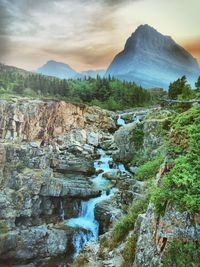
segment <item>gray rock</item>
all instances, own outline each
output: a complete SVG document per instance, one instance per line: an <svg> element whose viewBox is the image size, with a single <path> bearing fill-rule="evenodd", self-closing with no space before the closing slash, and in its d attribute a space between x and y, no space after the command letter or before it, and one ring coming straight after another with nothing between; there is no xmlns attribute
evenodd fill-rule
<svg viewBox="0 0 200 267"><path fill-rule="evenodd" d="M134 150L134 144L130 137L131 134L136 126L136 124L135 123L131 123L121 127L115 132L114 137L114 141L118 149L118 151L114 152L113 156L114 160L122 161L124 162L128 162L133 158Z"/></svg>

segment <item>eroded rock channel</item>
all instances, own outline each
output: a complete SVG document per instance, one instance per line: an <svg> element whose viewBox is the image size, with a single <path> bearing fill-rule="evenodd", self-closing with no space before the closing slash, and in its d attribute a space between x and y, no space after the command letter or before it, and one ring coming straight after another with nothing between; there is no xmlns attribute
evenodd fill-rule
<svg viewBox="0 0 200 267"><path fill-rule="evenodd" d="M135 193L132 189L136 184L122 163L128 161L131 156L133 146L128 136L139 120L145 115L147 111L136 114L131 114L132 118L127 125L121 116L98 108L83 106L78 106L63 102L51 102L24 100L13 100L13 102L0 101L0 197L0 266L64 266L72 261L73 257L78 254L82 246L89 241L98 239L98 235L106 232L110 224L119 218L122 213L121 207L123 202L132 201Z"/></svg>

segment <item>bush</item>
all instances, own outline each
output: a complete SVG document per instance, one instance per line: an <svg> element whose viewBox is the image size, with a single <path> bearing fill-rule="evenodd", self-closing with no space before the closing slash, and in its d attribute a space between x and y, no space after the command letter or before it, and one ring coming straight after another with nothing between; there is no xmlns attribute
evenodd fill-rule
<svg viewBox="0 0 200 267"><path fill-rule="evenodd" d="M156 188L152 191L152 200L155 206L155 210L158 214L162 214L164 210L166 201L170 201L175 204L179 211L186 211L192 214L199 212L200 208L200 181L199 177L200 169L200 158L199 154L200 140L200 107L197 106L179 115L174 120L172 124L172 130L171 139L168 145L168 149L170 154L174 159L172 169L168 173L163 176L162 181L160 187Z"/></svg>
<svg viewBox="0 0 200 267"><path fill-rule="evenodd" d="M128 232L134 228L134 225L139 214L144 213L146 210L148 204L149 198L147 195L145 198L134 201L132 205L129 209L127 214L121 218L119 222L115 225L112 231L112 237L110 241L110 248L114 248L121 240L123 240L128 233Z"/></svg>
<svg viewBox="0 0 200 267"><path fill-rule="evenodd" d="M194 241L182 242L184 241L173 240L172 242L166 250L163 256L163 267L200 267L200 260L199 262L200 256L200 247L198 243Z"/></svg>
<svg viewBox="0 0 200 267"><path fill-rule="evenodd" d="M131 140L134 143L136 150L140 150L138 149L142 148L144 136L143 127L143 123L139 123L135 128L132 133Z"/></svg>
<svg viewBox="0 0 200 267"><path fill-rule="evenodd" d="M156 175L159 170L159 168L163 161L163 157L162 155L158 155L153 159L152 160L145 163L141 166L139 168L136 172L135 174L137 179L141 181L147 180L156 176Z"/></svg>
<svg viewBox="0 0 200 267"><path fill-rule="evenodd" d="M137 235L133 234L134 235L131 235L128 239L122 254L124 259L124 263L123 266L126 267L132 266L135 258L136 247L137 243L137 237L138 239Z"/></svg>

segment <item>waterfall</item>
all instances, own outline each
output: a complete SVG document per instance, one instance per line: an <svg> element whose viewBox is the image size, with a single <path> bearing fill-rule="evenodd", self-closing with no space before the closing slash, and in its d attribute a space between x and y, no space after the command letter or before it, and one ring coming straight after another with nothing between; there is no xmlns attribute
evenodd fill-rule
<svg viewBox="0 0 200 267"><path fill-rule="evenodd" d="M64 213L63 202L61 198L60 203L60 216L62 220L63 222L64 220Z"/></svg>
<svg viewBox="0 0 200 267"><path fill-rule="evenodd" d="M130 115L132 115L132 113L123 113L118 115L117 124L118 126L122 126L126 124L125 120L121 117L123 116ZM141 117L141 115L133 115L132 118L132 122L136 123L134 124L140 123Z"/></svg>
<svg viewBox="0 0 200 267"><path fill-rule="evenodd" d="M116 190L114 189L112 189L108 197L105 191L101 196L94 198L91 199L87 201L82 201L81 203L81 207L79 212L79 216L76 218L72 218L65 221L65 224L72 227L85 229L85 230L90 232L91 234L91 239L93 240L97 240L98 238L98 231L99 225L97 221L95 219L94 213L95 205L100 202L111 197Z"/></svg>
<svg viewBox="0 0 200 267"><path fill-rule="evenodd" d="M117 121L117 125L121 126L124 125L125 125L125 123L124 119L121 118L121 115L119 115Z"/></svg>
<svg viewBox="0 0 200 267"><path fill-rule="evenodd" d="M82 232L84 231L78 231L78 232L74 234L72 244L73 242L74 252L74 257L78 255L79 254L81 249L88 241L92 239L91 233L87 233L89 234Z"/></svg>
<svg viewBox="0 0 200 267"><path fill-rule="evenodd" d="M98 240L99 224L95 219L94 211L96 204L113 196L117 189L114 188L110 189L110 181L106 180L102 175L106 172L126 171L123 164L109 164L114 162L111 155L107 155L103 149L97 149L97 152L99 155L101 157L94 162L94 166L97 172L101 172L97 175L92 177L92 180L94 184L98 189L102 190L101 196L87 200L83 200L81 203L79 212L78 217L65 220L65 224L69 226L77 229L76 233L74 234L72 242L74 247L74 256L78 255L81 249L87 242L92 241ZM110 166L112 165L112 169Z"/></svg>

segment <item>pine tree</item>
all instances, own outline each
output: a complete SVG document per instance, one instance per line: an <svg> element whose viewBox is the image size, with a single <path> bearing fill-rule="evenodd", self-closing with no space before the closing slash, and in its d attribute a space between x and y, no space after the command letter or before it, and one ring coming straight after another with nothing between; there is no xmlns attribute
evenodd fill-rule
<svg viewBox="0 0 200 267"><path fill-rule="evenodd" d="M199 76L196 83L195 84L197 92L200 93L200 76Z"/></svg>

